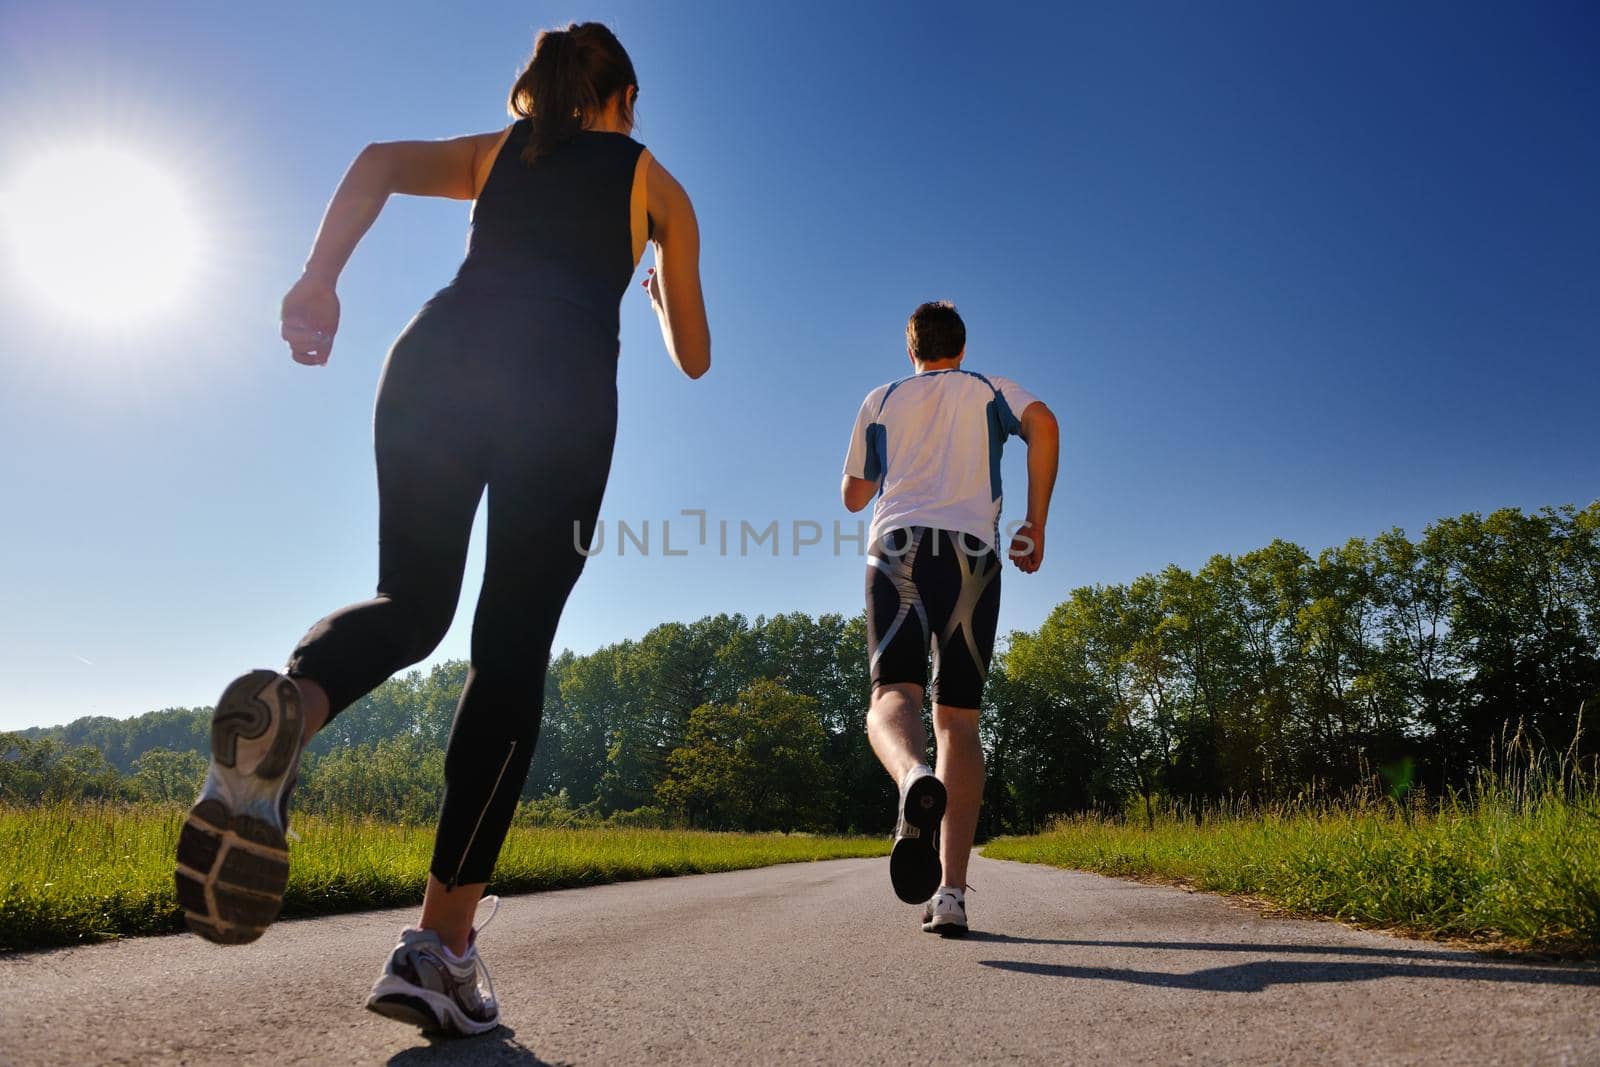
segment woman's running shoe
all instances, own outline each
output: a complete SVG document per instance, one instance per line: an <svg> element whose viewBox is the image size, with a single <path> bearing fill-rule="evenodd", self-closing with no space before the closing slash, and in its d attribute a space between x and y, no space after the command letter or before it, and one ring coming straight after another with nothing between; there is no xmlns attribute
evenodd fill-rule
<svg viewBox="0 0 1600 1067"><path fill-rule="evenodd" d="M458 957L448 951L436 932L417 928L403 929L400 939L368 997L366 1009L389 1018L414 1025L426 1032L440 1032L461 1036L481 1034L499 1026L500 1015L491 979L476 946L477 936L498 911L498 897L484 898L495 906L490 918L470 935L466 956Z"/></svg>
<svg viewBox="0 0 1600 1067"><path fill-rule="evenodd" d="M947 800L945 787L925 765L919 765L907 773L901 784L898 821L890 859L891 880L897 896L906 903L921 904L928 900L940 884L942 870L939 855L939 830Z"/></svg>
<svg viewBox="0 0 1600 1067"><path fill-rule="evenodd" d="M297 684L273 670L256 670L240 677L228 686L217 703L212 720L212 756L206 781L180 832L177 850L176 895L190 929L211 941L230 945L255 941L279 915L288 878L287 805L296 778L302 742L302 712Z"/></svg>

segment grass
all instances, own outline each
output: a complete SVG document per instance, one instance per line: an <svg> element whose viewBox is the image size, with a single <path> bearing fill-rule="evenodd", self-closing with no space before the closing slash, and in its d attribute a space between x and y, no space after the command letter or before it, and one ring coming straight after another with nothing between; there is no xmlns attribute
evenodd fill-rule
<svg viewBox="0 0 1600 1067"><path fill-rule="evenodd" d="M984 849L986 856L1086 870L1113 876L1169 882L1267 901L1292 915L1324 917L1435 938L1468 940L1510 949L1582 956L1600 955L1600 793L1595 779L1535 758L1513 772L1487 775L1469 793L1430 803L1419 798L1400 804L1373 791L1335 804L1304 802L1262 810L1235 807L1211 812L1199 825L1168 812L1153 821L1065 820L1038 836L998 838Z"/></svg>
<svg viewBox="0 0 1600 1067"><path fill-rule="evenodd" d="M42 808L0 807L0 851L9 868L0 879L0 951L66 945L119 936L165 933L184 929L173 891L173 854L184 811L163 807L73 804ZM722 833L641 829L559 829L512 827L489 891L514 893L825 859L883 855L889 843L881 838ZM433 828L395 825L366 819L297 817L284 916L305 916L418 903L431 854Z"/></svg>

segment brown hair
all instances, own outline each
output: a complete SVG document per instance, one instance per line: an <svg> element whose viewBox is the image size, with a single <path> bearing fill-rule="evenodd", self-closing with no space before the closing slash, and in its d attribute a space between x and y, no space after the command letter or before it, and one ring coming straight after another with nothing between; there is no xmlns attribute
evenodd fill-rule
<svg viewBox="0 0 1600 1067"><path fill-rule="evenodd" d="M936 301L922 304L911 314L906 327L906 345L918 363L954 358L963 351L966 340L965 324L953 304L947 301Z"/></svg>
<svg viewBox="0 0 1600 1067"><path fill-rule="evenodd" d="M560 144L572 139L618 91L624 93L624 113L631 123L631 108L624 91L631 86L637 90L637 81L631 59L611 30L599 22L571 23L565 29L541 31L536 39L533 56L510 90L507 109L516 117L532 119L532 132L522 157L531 164Z"/></svg>

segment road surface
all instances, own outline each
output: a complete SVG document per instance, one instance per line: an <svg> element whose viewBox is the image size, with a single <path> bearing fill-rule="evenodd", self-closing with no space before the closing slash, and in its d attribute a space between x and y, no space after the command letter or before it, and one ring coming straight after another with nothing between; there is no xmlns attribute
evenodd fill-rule
<svg viewBox="0 0 1600 1067"><path fill-rule="evenodd" d="M221 948L184 934L0 958L0 1064L258 1064L921 1063L1452 1064L1600 1064L1600 967L1511 960L1319 923L1271 918L1221 898L1030 865L974 860L973 935L961 942L919 932L916 910L894 900L882 859L837 861L510 897L480 943L497 985L506 1026L482 1038L436 1042L360 1008L408 910L279 923L254 945Z"/></svg>

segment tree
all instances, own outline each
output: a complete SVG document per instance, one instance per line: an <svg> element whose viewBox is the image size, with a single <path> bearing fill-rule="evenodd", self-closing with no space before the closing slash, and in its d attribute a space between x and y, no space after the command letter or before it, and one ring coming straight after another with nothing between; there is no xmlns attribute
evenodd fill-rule
<svg viewBox="0 0 1600 1067"><path fill-rule="evenodd" d="M1462 684L1462 666L1447 638L1452 592L1451 566L1447 546L1437 527L1429 527L1418 542L1411 542L1399 528L1382 533L1372 542L1372 595L1379 614L1378 649L1386 681L1405 710L1404 733L1428 741L1437 782L1450 778L1455 746L1444 742L1456 736Z"/></svg>
<svg viewBox="0 0 1600 1067"><path fill-rule="evenodd" d="M147 750L135 761L133 774L128 783L130 792L135 798L156 803L190 803L199 792L208 769L208 760L198 753L190 751L178 752L158 748Z"/></svg>
<svg viewBox="0 0 1600 1067"><path fill-rule="evenodd" d="M1036 634L1012 633L1004 662L1007 696L1012 702L1005 715L1011 720L1006 763L1014 803L1023 828L1036 828L1057 814L1120 808L1122 793L1115 785L1116 759L1112 749L1112 724L1118 713L1113 690L1098 667L1094 633L1102 621L1103 588L1080 588L1054 610Z"/></svg>
<svg viewBox="0 0 1600 1067"><path fill-rule="evenodd" d="M1450 554L1454 574L1449 641L1468 674L1461 718L1463 741L1480 760L1507 721L1523 719L1547 745L1564 746L1574 736L1580 704L1600 688L1600 653L1586 625L1581 565L1574 569L1569 561L1592 556L1576 511L1570 507L1525 514L1516 509L1501 509L1485 517L1469 514L1436 523Z"/></svg>
<svg viewBox="0 0 1600 1067"><path fill-rule="evenodd" d="M0 798L16 803L55 803L64 801L113 799L120 794L120 780L116 769L98 748L87 745L70 747L51 737L29 738L20 734L0 734Z"/></svg>
<svg viewBox="0 0 1600 1067"><path fill-rule="evenodd" d="M294 797L295 809L321 814L348 814L370 816L405 823L429 823L437 818L444 790L444 750L417 734L403 733L374 743L339 748L322 756L310 755L301 765L301 780Z"/></svg>
<svg viewBox="0 0 1600 1067"><path fill-rule="evenodd" d="M831 773L824 757L826 738L815 699L789 692L775 682L762 679L740 693L731 703L705 703L691 712L683 742L666 756L667 774L655 792L663 806L695 825L720 829L761 830L812 830L825 828L830 821L832 793Z"/></svg>

